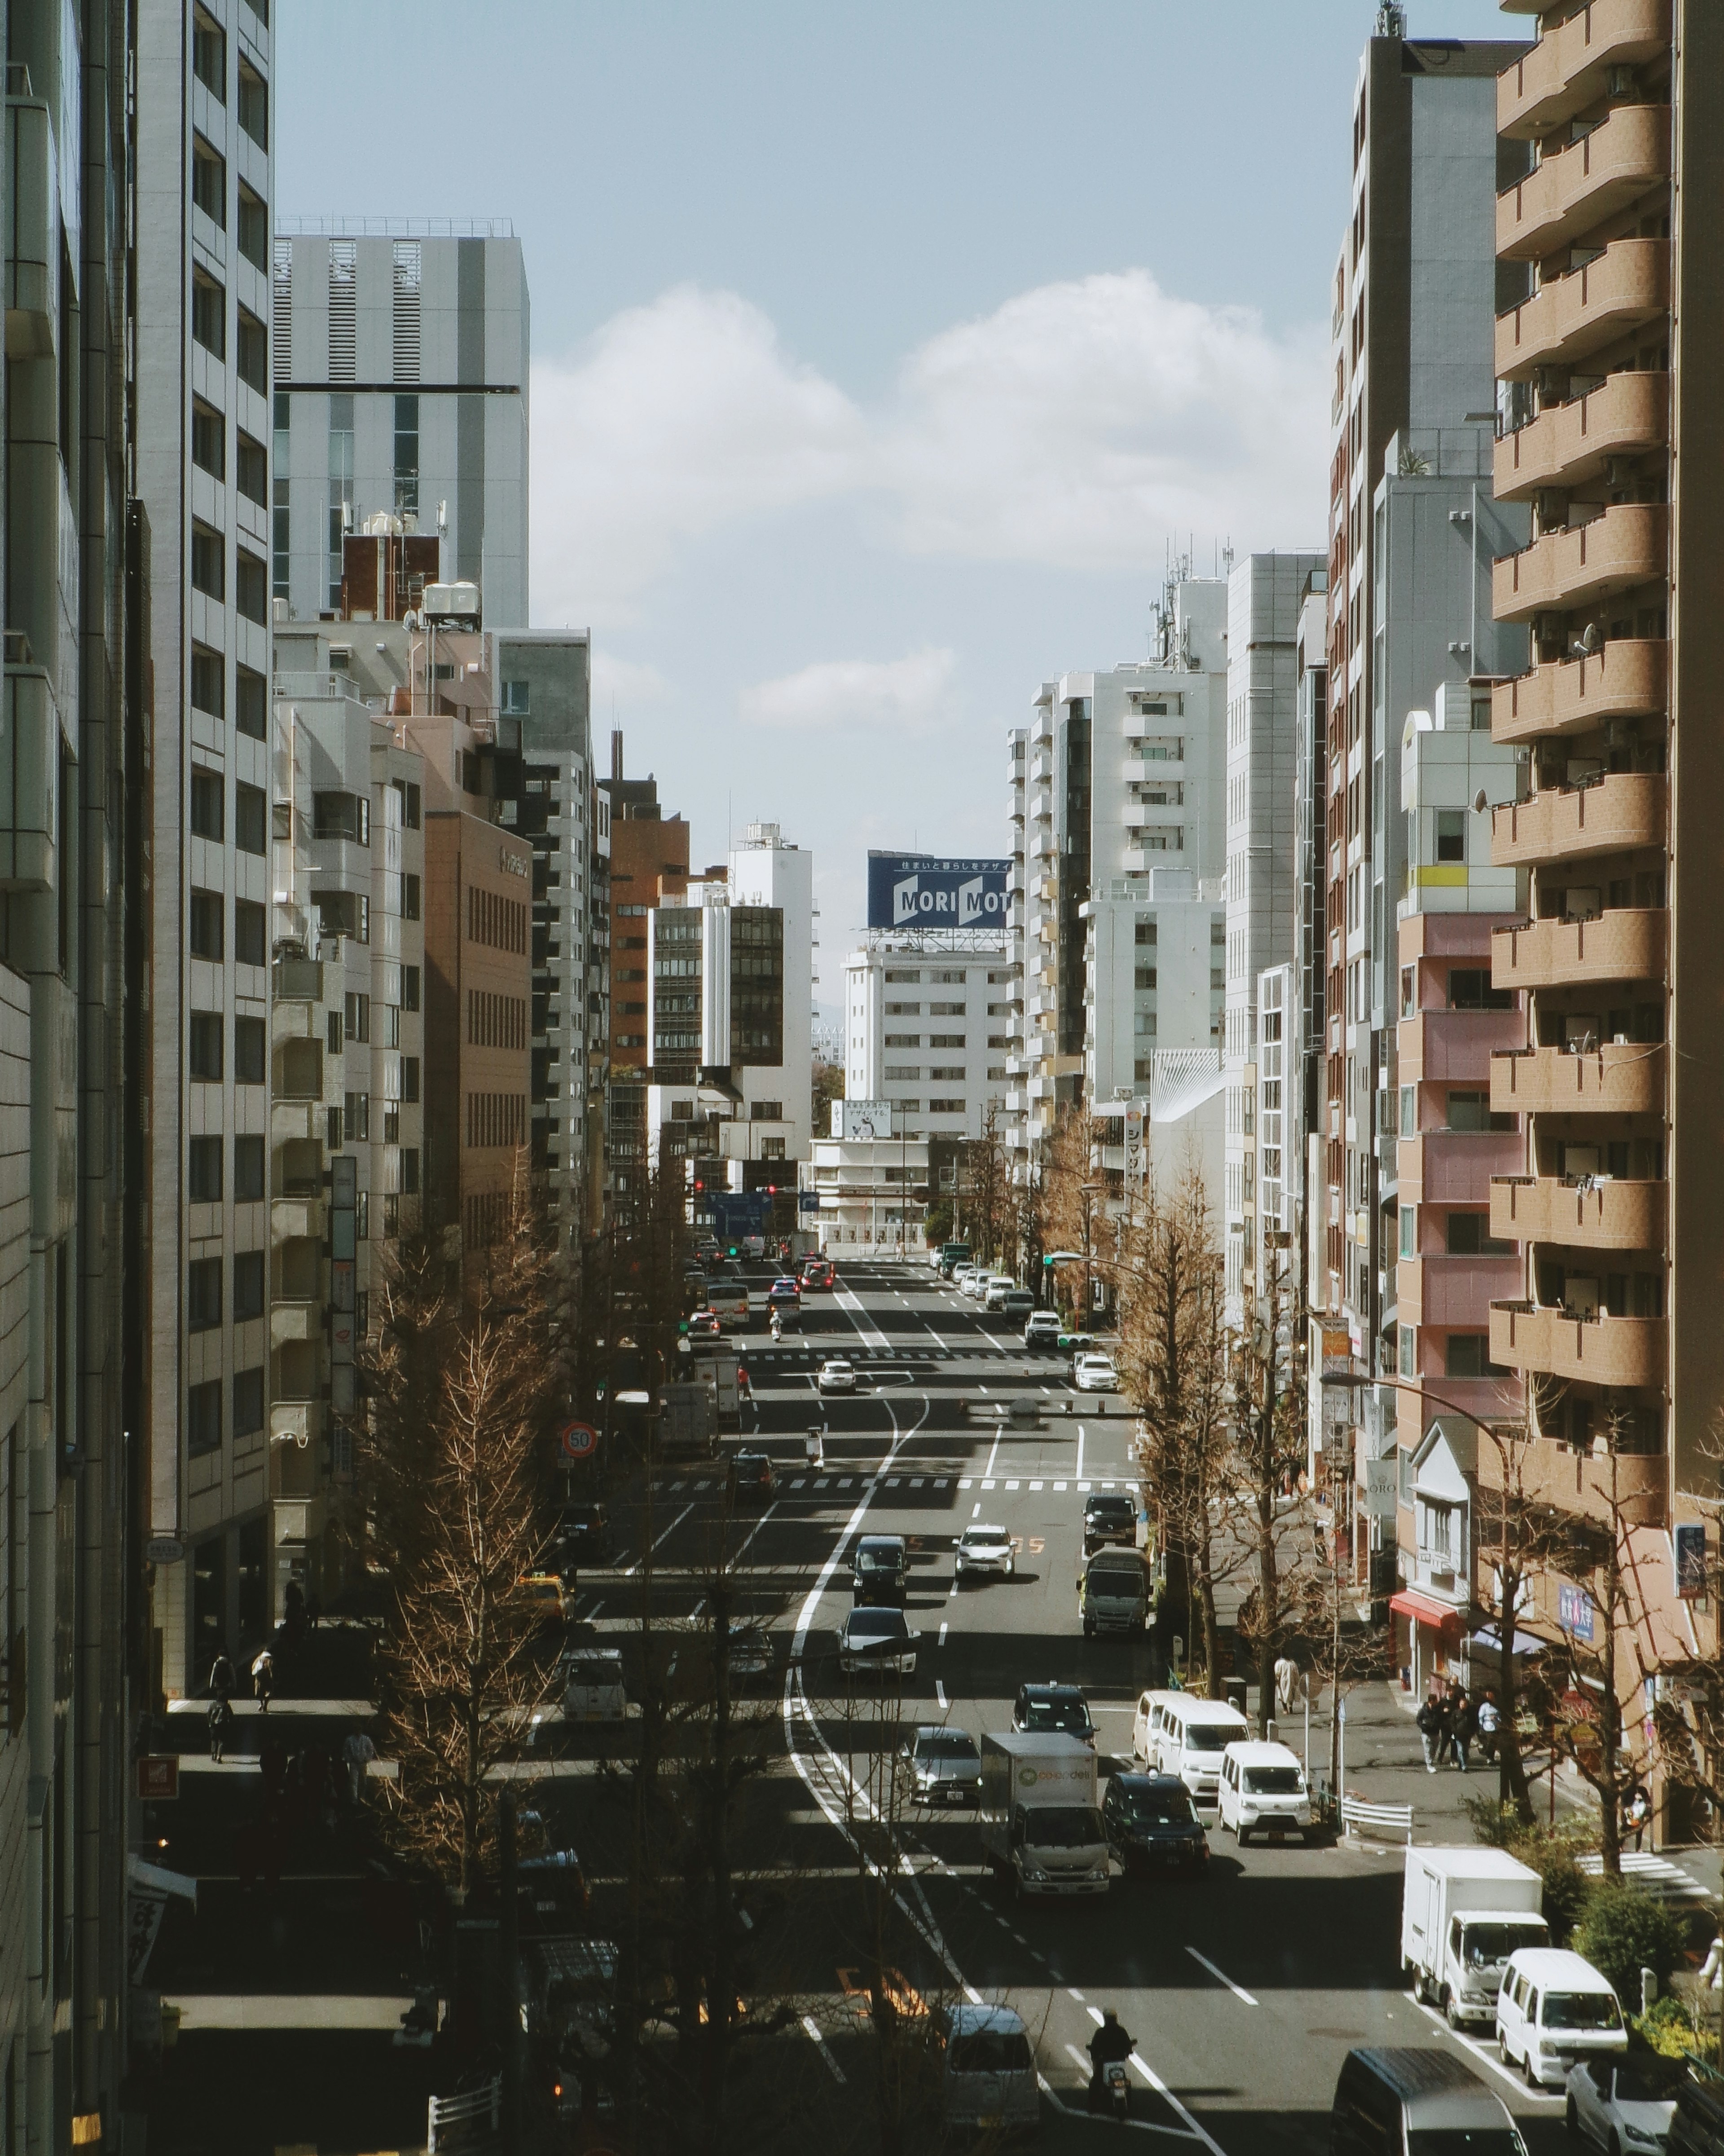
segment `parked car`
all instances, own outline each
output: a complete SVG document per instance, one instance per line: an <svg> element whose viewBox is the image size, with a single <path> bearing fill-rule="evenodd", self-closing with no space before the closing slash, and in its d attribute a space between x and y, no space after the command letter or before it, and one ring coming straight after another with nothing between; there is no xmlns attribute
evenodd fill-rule
<svg viewBox="0 0 1724 2156"><path fill-rule="evenodd" d="M1006 1290L997 1302L990 1301L988 1307L1010 1323L1019 1323L1030 1316L1035 1310L1035 1299L1030 1289L1015 1286Z"/></svg>
<svg viewBox="0 0 1724 2156"><path fill-rule="evenodd" d="M1019 1686L1014 1702L1012 1725L1013 1730L1034 1733L1062 1732L1093 1745L1096 1732L1083 1691L1078 1686L1056 1681L1027 1683Z"/></svg>
<svg viewBox="0 0 1724 2156"><path fill-rule="evenodd" d="M1079 1355L1075 1361L1074 1382L1078 1391L1095 1393L1112 1392L1117 1389L1117 1374L1111 1361L1106 1354L1090 1353Z"/></svg>
<svg viewBox="0 0 1724 2156"><path fill-rule="evenodd" d="M962 1291L966 1281L970 1278L977 1269L968 1260L955 1263L947 1276L956 1289Z"/></svg>
<svg viewBox="0 0 1724 2156"><path fill-rule="evenodd" d="M1025 1321L1023 1332L1023 1342L1026 1348L1039 1350L1058 1348L1060 1332L1060 1321L1056 1312L1044 1310L1033 1310Z"/></svg>
<svg viewBox="0 0 1724 2156"><path fill-rule="evenodd" d="M998 1312L1003 1308L1006 1295L1016 1288L1017 1284L1011 1276L1003 1273L993 1273L986 1277L980 1294L985 1310Z"/></svg>
<svg viewBox="0 0 1724 2156"><path fill-rule="evenodd" d="M862 1536L857 1543L852 1563L852 1593L858 1605L877 1604L904 1608L907 1596L908 1552L906 1539L899 1536Z"/></svg>
<svg viewBox="0 0 1724 2156"><path fill-rule="evenodd" d="M772 1497L776 1489L776 1475L768 1455L753 1450L740 1450L731 1456L729 1474L730 1489L735 1496Z"/></svg>
<svg viewBox="0 0 1724 2156"><path fill-rule="evenodd" d="M850 1610L839 1635L839 1666L845 1674L892 1673L907 1676L914 1673L920 1633L910 1629L901 1609L856 1606Z"/></svg>
<svg viewBox="0 0 1724 2156"><path fill-rule="evenodd" d="M770 1635L764 1626L747 1624L731 1629L727 1641L728 1670L732 1680L764 1676L772 1669L773 1658Z"/></svg>
<svg viewBox="0 0 1724 2156"><path fill-rule="evenodd" d="M1499 2051L1505 2065L1519 2066L1531 2085L1562 2087L1573 2066L1598 2054L1627 2051L1628 2035L1619 2002L1607 1979L1578 1953L1562 1948L1534 1948L1517 1950L1509 1960L1497 2000L1496 2024Z"/></svg>
<svg viewBox="0 0 1724 2156"><path fill-rule="evenodd" d="M817 1374L817 1387L821 1393L837 1392L854 1392L857 1389L857 1377L853 1365L847 1359L830 1358L822 1364Z"/></svg>
<svg viewBox="0 0 1724 2156"><path fill-rule="evenodd" d="M985 1266L972 1269L966 1274L962 1284L962 1291L970 1300L981 1302L985 1296L989 1281L993 1276Z"/></svg>
<svg viewBox="0 0 1724 2156"><path fill-rule="evenodd" d="M1101 1808L1111 1854L1128 1874L1164 1875L1176 1871L1195 1872L1202 1869L1210 1855L1206 1830L1193 1806L1188 1791L1176 1777L1123 1772L1110 1778Z"/></svg>
<svg viewBox="0 0 1724 2156"><path fill-rule="evenodd" d="M1619 2156L1633 2149L1663 2149L1667 2146L1680 2089L1690 2076L1683 2062L1642 2052L1625 2060L1608 2056L1575 2065L1568 2076L1566 2118L1569 2136Z"/></svg>
<svg viewBox="0 0 1724 2156"><path fill-rule="evenodd" d="M1085 1556L1105 1544L1137 1545L1137 1508L1136 1501L1126 1492L1092 1492L1085 1500L1083 1516L1083 1548Z"/></svg>
<svg viewBox="0 0 1724 2156"><path fill-rule="evenodd" d="M914 1802L923 1804L974 1804L979 1798L981 1774L980 1753L975 1739L962 1731L936 1725L918 1727L900 1753L900 1769L905 1787Z"/></svg>
<svg viewBox="0 0 1724 2156"><path fill-rule="evenodd" d="M972 1523L962 1531L954 1548L954 1578L959 1584L974 1578L993 1576L1011 1578L1014 1571L1014 1543L1004 1526Z"/></svg>
<svg viewBox="0 0 1724 2156"><path fill-rule="evenodd" d="M1468 2151L1471 2156L1524 2156L1524 2144L1504 2103L1464 2061L1451 2051L1427 2045L1416 2047L1357 2048L1347 2053L1338 2077L1331 2108L1329 2148L1337 2156L1407 2156L1407 2151Z"/></svg>
<svg viewBox="0 0 1724 2156"><path fill-rule="evenodd" d="M1254 1834L1277 1840L1291 1833L1308 1842L1314 1829L1310 1794L1299 1758L1289 1748L1278 1743L1234 1741L1225 1747L1218 1785L1218 1824L1232 1829L1241 1849Z"/></svg>

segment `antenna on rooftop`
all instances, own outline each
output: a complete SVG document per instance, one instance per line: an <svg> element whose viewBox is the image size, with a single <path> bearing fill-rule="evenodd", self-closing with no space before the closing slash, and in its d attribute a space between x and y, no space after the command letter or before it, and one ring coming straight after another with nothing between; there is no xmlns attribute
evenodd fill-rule
<svg viewBox="0 0 1724 2156"><path fill-rule="evenodd" d="M1378 13L1375 32L1377 36L1401 39L1406 36L1406 14L1404 6L1399 3L1399 0L1381 0Z"/></svg>

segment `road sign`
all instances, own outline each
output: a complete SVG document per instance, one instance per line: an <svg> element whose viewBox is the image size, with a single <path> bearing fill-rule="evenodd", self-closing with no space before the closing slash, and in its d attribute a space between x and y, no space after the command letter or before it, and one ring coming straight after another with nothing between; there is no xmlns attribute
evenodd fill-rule
<svg viewBox="0 0 1724 2156"><path fill-rule="evenodd" d="M598 1441L598 1432L590 1425L577 1421L565 1424L560 1434L561 1448L566 1460L577 1461L591 1457L597 1450Z"/></svg>
<svg viewBox="0 0 1724 2156"><path fill-rule="evenodd" d="M156 1564L177 1563L184 1559L185 1544L177 1537L154 1537L146 1543L145 1554L147 1562Z"/></svg>
<svg viewBox="0 0 1724 2156"><path fill-rule="evenodd" d="M156 1801L178 1798L179 1759L177 1754L139 1756L135 1762L136 1794L141 1800Z"/></svg>

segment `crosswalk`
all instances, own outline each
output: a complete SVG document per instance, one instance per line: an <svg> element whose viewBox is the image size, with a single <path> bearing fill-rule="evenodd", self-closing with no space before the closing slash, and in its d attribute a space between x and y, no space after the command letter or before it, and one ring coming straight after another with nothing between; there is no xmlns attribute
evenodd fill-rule
<svg viewBox="0 0 1724 2156"><path fill-rule="evenodd" d="M1660 1899L1674 1902L1716 1899L1715 1894L1685 1870L1655 1853L1624 1850L1619 1856L1623 1877L1643 1887ZM1597 1854L1583 1855L1578 1860L1581 1871L1595 1877L1602 1876L1603 1857Z"/></svg>
<svg viewBox="0 0 1724 2156"><path fill-rule="evenodd" d="M1136 1479L1117 1471L1081 1478L987 1477L869 1473L802 1475L787 1479L788 1489L856 1491L864 1489L957 1490L994 1491L1088 1494L1091 1492L1134 1491L1138 1486ZM660 1486L670 1494L686 1492L692 1496L726 1488L724 1477L680 1478Z"/></svg>
<svg viewBox="0 0 1724 2156"><path fill-rule="evenodd" d="M875 1348L862 1347L839 1342L835 1345L824 1342L818 1345L777 1347L747 1350L749 1366L802 1365L841 1358L857 1367L899 1363L988 1360L1018 1363L1037 1375L1063 1377L1060 1366L1050 1363L1037 1363L1026 1358L1022 1350L998 1347L986 1341L953 1348L912 1346Z"/></svg>

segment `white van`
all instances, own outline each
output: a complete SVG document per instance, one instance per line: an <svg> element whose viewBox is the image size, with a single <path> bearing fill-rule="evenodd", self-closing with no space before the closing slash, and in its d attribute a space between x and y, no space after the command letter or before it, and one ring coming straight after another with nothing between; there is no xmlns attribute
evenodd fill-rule
<svg viewBox="0 0 1724 2156"><path fill-rule="evenodd" d="M932 2034L940 2063L942 2122L949 2132L1034 2130L1039 2123L1039 2095L1032 2049L1022 2017L1008 2006L964 2003L936 2010Z"/></svg>
<svg viewBox="0 0 1724 2156"><path fill-rule="evenodd" d="M1133 1758L1142 1763L1148 1771L1157 1771L1158 1757L1157 1743L1161 1716L1167 1704L1183 1699L1183 1693L1170 1690L1150 1690L1141 1693L1135 1712L1132 1736Z"/></svg>
<svg viewBox="0 0 1724 2156"><path fill-rule="evenodd" d="M1218 1784L1219 1822L1223 1828L1231 1828L1242 1848L1254 1833L1277 1840L1291 1832L1308 1841L1313 1829L1310 1796L1300 1759L1289 1748L1278 1743L1235 1741L1226 1745Z"/></svg>
<svg viewBox="0 0 1724 2156"><path fill-rule="evenodd" d="M618 1650L584 1647L567 1651L562 1659L565 1717L571 1722L621 1720L626 1714L626 1696L622 1655Z"/></svg>
<svg viewBox="0 0 1724 2156"><path fill-rule="evenodd" d="M1561 2087L1573 2066L1602 2053L1621 2053L1628 2049L1628 2035L1619 2002L1606 1978L1576 1953L1547 1947L1517 1949L1509 1958L1496 2004L1496 2028L1500 2054L1506 2065L1520 2066L1531 2084Z"/></svg>
<svg viewBox="0 0 1724 2156"><path fill-rule="evenodd" d="M1157 1696L1157 1704L1150 1717L1154 1748L1153 1765L1156 1770L1180 1779L1198 1806L1215 1804L1223 1755L1229 1743L1249 1738L1249 1727L1243 1714L1219 1702L1183 1691Z"/></svg>

